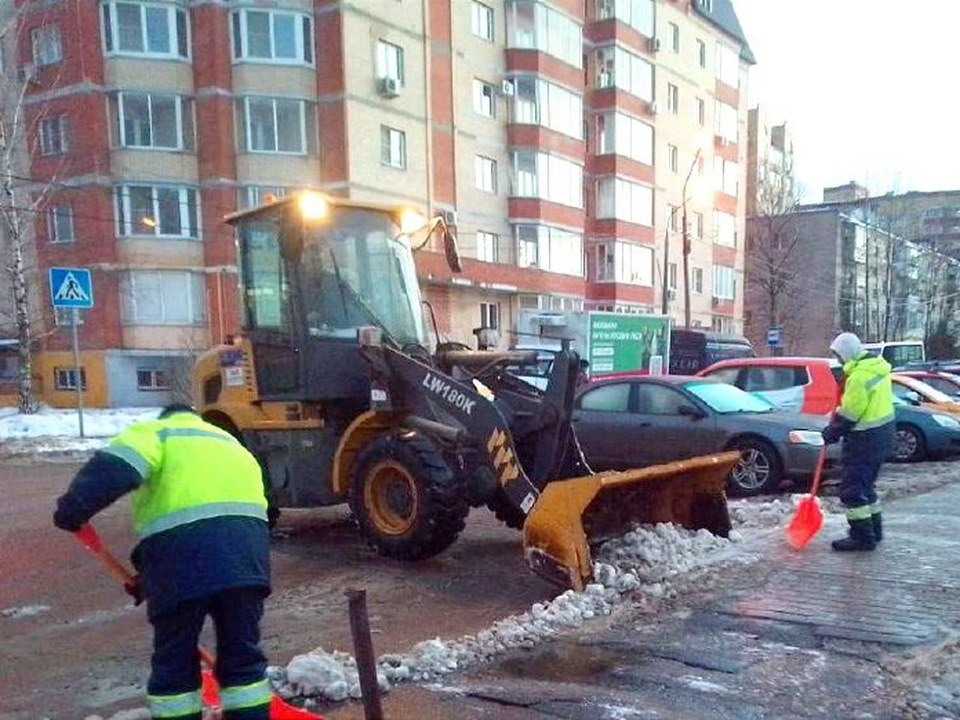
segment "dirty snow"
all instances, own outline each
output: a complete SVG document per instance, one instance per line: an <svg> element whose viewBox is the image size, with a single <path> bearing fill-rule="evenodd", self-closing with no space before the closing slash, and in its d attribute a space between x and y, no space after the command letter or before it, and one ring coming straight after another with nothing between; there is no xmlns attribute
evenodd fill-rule
<svg viewBox="0 0 960 720"><path fill-rule="evenodd" d="M119 433L135 422L156 418L160 408L120 408L84 410L84 438L79 438L79 428L76 410L56 409L45 407L31 416L11 412L0 417L0 455L21 455L88 452L104 446L109 438Z"/></svg>
<svg viewBox="0 0 960 720"><path fill-rule="evenodd" d="M50 607L46 605L30 605L32 606L13 607L0 610L0 615L6 618L13 619L36 616L50 610Z"/></svg>

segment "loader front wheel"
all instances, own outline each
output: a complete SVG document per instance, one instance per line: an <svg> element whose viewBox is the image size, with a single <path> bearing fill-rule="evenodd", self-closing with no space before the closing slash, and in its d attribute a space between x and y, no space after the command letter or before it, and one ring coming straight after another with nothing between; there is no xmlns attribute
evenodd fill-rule
<svg viewBox="0 0 960 720"><path fill-rule="evenodd" d="M382 555L396 559L414 561L431 557L443 551L454 541L462 530L469 507L464 489L441 455L431 443L421 438L405 439L394 437L382 437L373 441L360 452L354 465L350 498L350 507L363 535Z"/></svg>

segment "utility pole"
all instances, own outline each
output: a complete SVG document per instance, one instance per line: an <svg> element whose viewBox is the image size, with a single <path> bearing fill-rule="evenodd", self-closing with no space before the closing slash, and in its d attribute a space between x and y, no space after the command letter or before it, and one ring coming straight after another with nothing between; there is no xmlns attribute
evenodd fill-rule
<svg viewBox="0 0 960 720"><path fill-rule="evenodd" d="M682 192L682 212L683 262L684 288L684 327L690 330L691 324L690 283L689 256L691 251L691 244L688 229L688 201L687 192L690 179L694 170L698 163L702 150L698 147L684 182Z"/></svg>

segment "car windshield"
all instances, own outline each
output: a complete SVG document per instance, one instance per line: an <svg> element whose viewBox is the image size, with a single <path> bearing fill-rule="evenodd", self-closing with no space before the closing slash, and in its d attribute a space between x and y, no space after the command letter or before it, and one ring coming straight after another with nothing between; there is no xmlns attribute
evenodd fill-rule
<svg viewBox="0 0 960 720"><path fill-rule="evenodd" d="M937 403L951 403L955 400L948 395L932 387L928 384L922 381L912 378L908 378L905 385L919 394L929 401Z"/></svg>
<svg viewBox="0 0 960 720"><path fill-rule="evenodd" d="M686 384L685 388L713 410L721 414L736 413L766 413L773 411L773 406L758 396L748 393L734 386L722 383L708 382L694 382Z"/></svg>

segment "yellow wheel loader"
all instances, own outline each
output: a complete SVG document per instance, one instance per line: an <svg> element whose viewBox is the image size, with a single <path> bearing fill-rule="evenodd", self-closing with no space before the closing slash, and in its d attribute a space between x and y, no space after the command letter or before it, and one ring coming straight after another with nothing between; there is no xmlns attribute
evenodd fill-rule
<svg viewBox="0 0 960 720"><path fill-rule="evenodd" d="M211 349L198 360L194 375L195 402L203 417L234 434L261 462L271 506L301 508L348 503L363 535L383 556L417 561L440 553L456 539L471 507L486 505L508 524L522 529L525 554L534 569L559 584L581 589L592 575L591 543L623 533L631 523L670 521L724 535L731 528L724 493L725 480L738 455L728 453L624 473L592 474L580 453L570 422L579 358L567 348L559 353L544 392L511 375L505 367L537 363L536 353L474 351L462 345L438 343L434 353L427 349L412 237L421 245L439 232L452 270L460 271L455 240L439 219L429 223L416 213L305 193L228 217L237 230L243 333L229 344Z"/></svg>

